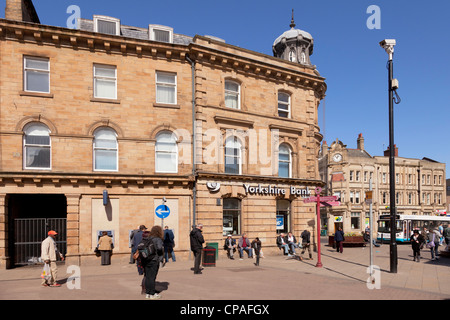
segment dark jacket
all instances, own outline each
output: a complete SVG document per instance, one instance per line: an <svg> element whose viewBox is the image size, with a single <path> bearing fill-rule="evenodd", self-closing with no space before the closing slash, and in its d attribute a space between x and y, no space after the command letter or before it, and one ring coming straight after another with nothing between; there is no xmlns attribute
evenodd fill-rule
<svg viewBox="0 0 450 320"><path fill-rule="evenodd" d="M142 241L143 237L143 233L140 229L139 231L135 233L132 239L132 251L133 255L137 250L137 247L140 242Z"/></svg>
<svg viewBox="0 0 450 320"><path fill-rule="evenodd" d="M413 250L420 250L421 246L425 241L425 239L423 235L421 234L419 234L417 239L415 241L414 236L414 234L413 234L410 239Z"/></svg>
<svg viewBox="0 0 450 320"><path fill-rule="evenodd" d="M172 230L168 229L164 230L164 240L163 242L165 247L173 247L174 245L174 235Z"/></svg>
<svg viewBox="0 0 450 320"><path fill-rule="evenodd" d="M281 238L282 239L284 240L284 244L288 245L286 244L288 244L286 237L281 237L281 235L279 236L277 236L276 241L278 247L280 247L282 244Z"/></svg>
<svg viewBox="0 0 450 320"><path fill-rule="evenodd" d="M344 234L344 232L340 230L336 231L334 238L335 241L345 241Z"/></svg>
<svg viewBox="0 0 450 320"><path fill-rule="evenodd" d="M143 238L141 242L145 244L146 245L148 245L149 241L152 241L155 249L156 251L156 255L155 255L150 259L146 261L142 261L144 264L147 263L151 261L157 260L162 261L162 260L164 256L164 247L162 239L158 237L152 237L150 238Z"/></svg>
<svg viewBox="0 0 450 320"><path fill-rule="evenodd" d="M227 250L229 245L229 243L228 239L229 238L225 239L224 244L224 249ZM235 239L231 239L231 247L233 247L236 245L236 241ZM236 250L237 249L233 248L234 250L235 252Z"/></svg>
<svg viewBox="0 0 450 320"><path fill-rule="evenodd" d="M308 230L304 230L301 235L302 240L302 244L309 244L310 242L310 232Z"/></svg>
<svg viewBox="0 0 450 320"><path fill-rule="evenodd" d="M203 243L205 242L201 230L197 228L194 228L190 233L190 242L191 250L194 251L201 250L203 247Z"/></svg>
<svg viewBox="0 0 450 320"><path fill-rule="evenodd" d="M255 248L255 254L258 255L260 254L261 248L261 241L256 239L252 241L251 245L254 250Z"/></svg>

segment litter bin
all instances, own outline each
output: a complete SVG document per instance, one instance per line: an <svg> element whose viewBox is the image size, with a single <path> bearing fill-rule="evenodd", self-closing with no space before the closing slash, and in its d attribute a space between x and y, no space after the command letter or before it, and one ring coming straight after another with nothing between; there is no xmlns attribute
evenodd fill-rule
<svg viewBox="0 0 450 320"><path fill-rule="evenodd" d="M206 246L208 246L212 247L216 249L215 258L217 260L218 260L219 246L219 244L215 242L211 243L206 243Z"/></svg>
<svg viewBox="0 0 450 320"><path fill-rule="evenodd" d="M216 250L215 248L210 246L206 246L203 250L203 261L202 265L205 267L215 267L216 263L215 264L216 258L215 260L216 254Z"/></svg>

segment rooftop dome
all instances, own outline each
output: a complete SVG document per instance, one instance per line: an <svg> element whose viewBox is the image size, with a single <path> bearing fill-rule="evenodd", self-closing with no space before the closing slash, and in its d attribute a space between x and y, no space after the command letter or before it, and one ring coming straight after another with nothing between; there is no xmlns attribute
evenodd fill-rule
<svg viewBox="0 0 450 320"><path fill-rule="evenodd" d="M288 61L293 62L299 63L303 65L311 65L310 57L313 53L314 47L314 40L310 33L299 29L294 28L296 25L294 21L294 10L292 10L292 17L290 26L291 28L290 30L286 31L275 40L272 47L273 49L274 56Z"/></svg>

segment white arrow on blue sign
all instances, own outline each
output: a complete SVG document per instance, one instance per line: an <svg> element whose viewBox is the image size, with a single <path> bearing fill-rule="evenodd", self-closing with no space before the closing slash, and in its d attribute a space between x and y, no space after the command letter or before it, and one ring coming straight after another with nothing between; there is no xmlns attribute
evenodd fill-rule
<svg viewBox="0 0 450 320"><path fill-rule="evenodd" d="M161 205L156 208L155 213L157 217L162 219L167 218L170 214L170 208L168 206L164 205Z"/></svg>

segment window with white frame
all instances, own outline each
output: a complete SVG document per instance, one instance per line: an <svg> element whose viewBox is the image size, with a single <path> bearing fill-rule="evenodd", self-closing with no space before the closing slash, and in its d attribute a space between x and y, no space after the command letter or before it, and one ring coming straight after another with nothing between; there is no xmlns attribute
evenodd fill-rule
<svg viewBox="0 0 450 320"><path fill-rule="evenodd" d="M351 228L354 229L360 229L361 225L360 221L361 219L361 213L359 212L351 212Z"/></svg>
<svg viewBox="0 0 450 320"><path fill-rule="evenodd" d="M173 73L161 72L156 72L156 102L164 104L177 104L177 75Z"/></svg>
<svg viewBox="0 0 450 320"><path fill-rule="evenodd" d="M229 108L236 109L240 109L240 87L239 83L232 81L228 80L226 81L225 82L225 106Z"/></svg>
<svg viewBox="0 0 450 320"><path fill-rule="evenodd" d="M28 57L24 57L24 91L46 93L50 93L50 63L48 58Z"/></svg>
<svg viewBox="0 0 450 320"><path fill-rule="evenodd" d="M165 131L160 133L156 136L155 157L155 171L161 173L178 173L178 152L177 139L174 133L169 131Z"/></svg>
<svg viewBox="0 0 450 320"><path fill-rule="evenodd" d="M51 146L50 131L47 126L39 123L33 123L25 127L24 132L23 150L24 160L24 169L37 169L46 170L51 169Z"/></svg>
<svg viewBox="0 0 450 320"><path fill-rule="evenodd" d="M278 176L280 177L287 178L291 178L292 176L292 171L291 169L292 167L291 162L292 164L291 157L291 150L289 146L285 144L281 144L279 147L278 162Z"/></svg>
<svg viewBox="0 0 450 320"><path fill-rule="evenodd" d="M102 16L94 15L94 32L95 32L112 35L120 35L120 19L104 16Z"/></svg>
<svg viewBox="0 0 450 320"><path fill-rule="evenodd" d="M94 159L94 171L118 171L118 148L117 135L115 131L109 128L99 128L94 133L93 149Z"/></svg>
<svg viewBox="0 0 450 320"><path fill-rule="evenodd" d="M104 99L117 99L117 70L116 66L94 64L94 97Z"/></svg>
<svg viewBox="0 0 450 320"><path fill-rule="evenodd" d="M241 150L242 144L236 136L231 137L227 138L225 145L225 173L236 174L241 174L242 172Z"/></svg>
<svg viewBox="0 0 450 320"><path fill-rule="evenodd" d="M165 26L157 25L149 25L149 36L150 40L162 42L173 43L173 28Z"/></svg>
<svg viewBox="0 0 450 320"><path fill-rule="evenodd" d="M291 110L291 98L289 94L281 92L279 92L278 95L278 116L281 117L286 118L290 118Z"/></svg>

